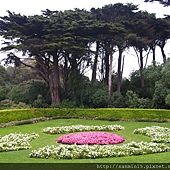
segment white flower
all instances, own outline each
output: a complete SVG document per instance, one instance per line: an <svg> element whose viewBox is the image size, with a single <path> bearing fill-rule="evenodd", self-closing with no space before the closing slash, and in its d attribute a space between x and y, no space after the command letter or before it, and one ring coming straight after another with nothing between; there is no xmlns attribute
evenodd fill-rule
<svg viewBox="0 0 170 170"><path fill-rule="evenodd" d="M153 142L164 143L170 143L170 128L163 127L157 126L153 126L151 127L141 128L135 129L133 133L136 134L141 134L151 137Z"/></svg>
<svg viewBox="0 0 170 170"><path fill-rule="evenodd" d="M96 126L92 126L76 125L71 125L73 126L69 126L53 127L48 127L44 129L43 130L44 133L55 134L67 133L74 132L91 131L116 131L123 130L124 128L123 126L117 125L108 125Z"/></svg>
<svg viewBox="0 0 170 170"><path fill-rule="evenodd" d="M36 138L40 135L36 134L16 134L10 133L10 134L0 138L0 152L7 151L12 151L24 149L28 149L31 148L30 143L29 145L29 141L31 141L31 140Z"/></svg>
<svg viewBox="0 0 170 170"><path fill-rule="evenodd" d="M51 157L57 159L73 159L92 158L97 158L112 157L125 156L138 155L152 153L165 152L170 151L169 147L163 144L159 144L151 142L132 142L127 144L119 145L106 145L102 146L96 145L66 145L52 146L48 146L34 150L31 152L30 157L43 158L49 158Z"/></svg>

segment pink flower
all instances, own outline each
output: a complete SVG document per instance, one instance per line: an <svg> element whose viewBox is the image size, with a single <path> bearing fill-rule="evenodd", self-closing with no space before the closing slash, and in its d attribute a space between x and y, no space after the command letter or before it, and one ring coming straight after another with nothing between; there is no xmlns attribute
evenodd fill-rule
<svg viewBox="0 0 170 170"><path fill-rule="evenodd" d="M64 136L60 136L57 141L58 143L69 144L73 144L84 145L84 144L95 145L93 144L101 145L116 144L124 142L126 140L123 137L116 134L109 133L105 132L81 132L81 133L65 135Z"/></svg>

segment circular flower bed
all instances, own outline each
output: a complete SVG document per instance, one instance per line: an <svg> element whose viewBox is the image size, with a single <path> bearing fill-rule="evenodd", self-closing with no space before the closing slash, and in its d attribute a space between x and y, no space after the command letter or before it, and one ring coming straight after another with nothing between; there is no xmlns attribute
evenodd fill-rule
<svg viewBox="0 0 170 170"><path fill-rule="evenodd" d="M91 158L89 159L102 158L108 158L126 156L144 155L146 154L166 152L170 152L170 147L162 143L154 143L157 142L165 142L163 141L169 142L169 129L161 127L151 127L135 129L134 134L141 134L156 138L152 140L155 142L144 142L142 141L137 143L133 141L129 143L120 145L106 145L111 143L111 141L115 143L120 143L124 141L123 137L110 133L100 131L105 130L106 126L98 127L100 126L90 126L86 127L82 125L76 126L62 127L52 128L47 128L43 132L51 134L57 134L63 132L76 132L82 130L87 131L91 130L91 132L84 132L80 133L61 136L58 138L57 142L65 144L54 146L55 145L49 146L45 146L45 147L34 150L30 153L30 158L44 158L49 159L47 158L60 159L84 159ZM115 127L107 126L107 131L115 129ZM158 135L161 131L161 136L159 135L160 140L158 140ZM101 132L92 132L98 130ZM161 139L166 136L165 140ZM116 126L116 130L117 128L119 126ZM71 145L64 145L69 144Z"/></svg>
<svg viewBox="0 0 170 170"><path fill-rule="evenodd" d="M124 142L126 140L123 137L115 134L104 132L81 132L81 133L65 135L64 136L60 136L57 141L58 143L67 144L74 144L83 145L87 144L92 145L101 145L116 144Z"/></svg>

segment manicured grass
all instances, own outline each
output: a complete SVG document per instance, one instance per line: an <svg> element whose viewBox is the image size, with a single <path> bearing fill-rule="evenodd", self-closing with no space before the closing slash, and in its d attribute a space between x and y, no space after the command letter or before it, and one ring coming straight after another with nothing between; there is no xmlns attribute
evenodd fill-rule
<svg viewBox="0 0 170 170"><path fill-rule="evenodd" d="M70 119L59 119L55 120L47 121L43 122L29 125L15 126L11 127L3 128L0 129L0 136L2 136L6 135L10 133L32 133L32 132L40 134L40 138L36 139L31 142L32 148L33 149L38 149L39 147L43 147L47 145L58 145L56 142L57 138L63 134L53 135L51 135L43 133L42 134L42 129L51 126L49 127L58 126L65 126L81 124L84 125L112 125L116 124L121 125L125 127L125 129L114 133L121 135L126 139L126 143L128 143L132 141L140 142L141 141L151 141L151 138L141 135L133 134L134 129L141 128L143 128L147 126L161 126L170 128L170 124L168 123L143 122L120 122L116 121L112 122L110 121L92 120ZM83 159L67 160L63 159L59 160L49 159L42 159L30 158L29 155L31 151L31 149L27 150L25 150L6 152L0 152L0 163L169 163L170 152L163 153L153 154L138 156L121 157L115 158L90 159Z"/></svg>

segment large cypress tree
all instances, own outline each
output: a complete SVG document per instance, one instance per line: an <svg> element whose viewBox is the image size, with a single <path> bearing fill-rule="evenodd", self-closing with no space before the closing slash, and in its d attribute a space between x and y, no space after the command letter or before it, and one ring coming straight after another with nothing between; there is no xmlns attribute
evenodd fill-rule
<svg viewBox="0 0 170 170"><path fill-rule="evenodd" d="M88 34L91 29L87 27L92 23L90 13L84 10L74 9L76 10L68 10L63 12L53 11L48 10L44 11L42 15L28 16L24 16L8 11L8 16L1 17L0 26L0 34L5 40L4 44L7 45L0 50L8 53L8 57L6 59L6 64L13 63L18 67L21 63L32 68L36 70L48 84L50 88L52 101L53 104L60 103L60 97L59 93L60 89L60 75L59 71L62 65L65 68L64 73L67 78L70 71L79 70L83 61L89 62L88 55L84 55L89 52L89 39ZM11 50L21 51L23 55L33 59L36 63L35 67L29 65L23 61L21 56L19 56Z"/></svg>

